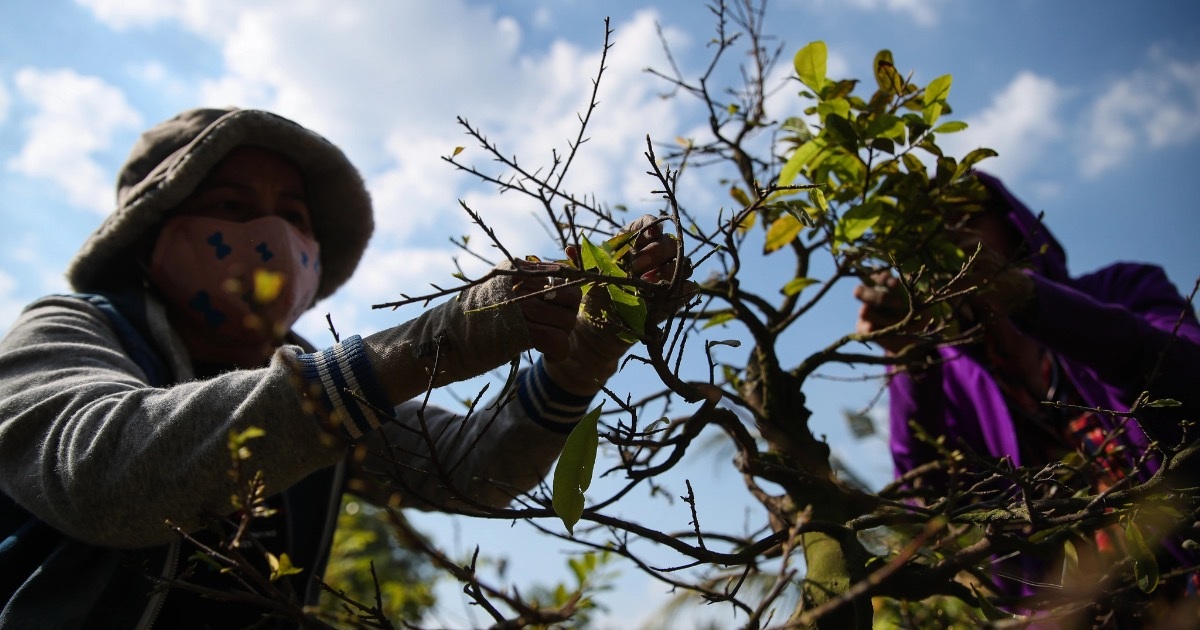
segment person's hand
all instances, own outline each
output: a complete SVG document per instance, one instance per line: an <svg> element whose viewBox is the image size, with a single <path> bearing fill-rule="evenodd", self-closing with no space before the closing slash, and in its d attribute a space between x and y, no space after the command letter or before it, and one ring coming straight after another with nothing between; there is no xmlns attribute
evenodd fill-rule
<svg viewBox="0 0 1200 630"><path fill-rule="evenodd" d="M909 300L898 279L889 272L884 271L876 273L854 289L854 297L861 302L855 331L861 335L870 334L894 326L902 321L909 311ZM898 354L914 342L911 336L898 332L897 334L881 336L873 340L890 354Z"/></svg>
<svg viewBox="0 0 1200 630"><path fill-rule="evenodd" d="M574 393L586 395L596 392L616 370L619 361L632 344L618 336L626 328L616 320L608 293L603 288L590 290L585 298L570 338L570 351L566 357L546 357L544 364L549 375L558 385ZM666 318L686 298L692 287L687 280L692 272L690 261L680 253L677 241L664 233L660 219L646 215L625 226L621 234L637 234L625 267L632 275L648 282L658 283L662 293L655 294L654 288L640 288L641 294L650 308L646 324L655 324ZM672 295L667 293L671 280L676 274L681 282ZM572 246L566 251L569 258L579 260Z"/></svg>
<svg viewBox="0 0 1200 630"><path fill-rule="evenodd" d="M956 243L968 257L973 257L970 267L960 282L964 288L974 288L975 292L969 301L973 308L982 310L989 315L1007 316L1026 307L1033 300L1035 288L1033 280L1018 268L994 246L974 234L969 234Z"/></svg>
<svg viewBox="0 0 1200 630"><path fill-rule="evenodd" d="M550 275L563 268L560 264L515 260L516 268L536 275L514 276L513 293L517 296L529 296L518 303L528 329L532 347L542 353L547 360L564 359L570 352L571 347L570 336L576 325L582 293L578 285L565 286L564 279Z"/></svg>

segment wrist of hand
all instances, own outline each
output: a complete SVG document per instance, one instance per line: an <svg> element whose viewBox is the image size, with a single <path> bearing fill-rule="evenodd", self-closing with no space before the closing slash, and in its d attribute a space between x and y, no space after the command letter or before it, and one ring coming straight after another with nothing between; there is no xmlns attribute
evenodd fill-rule
<svg viewBox="0 0 1200 630"><path fill-rule="evenodd" d="M619 357L606 361L592 360L573 354L563 359L553 360L543 357L542 361L547 375L554 383L564 390L574 395L583 396L590 396L600 392L606 382L617 370Z"/></svg>
<svg viewBox="0 0 1200 630"><path fill-rule="evenodd" d="M581 319L570 337L570 351L566 357L554 360L543 357L543 362L548 376L563 389L577 395L591 395L599 392L605 383L617 370L621 359L631 346L618 338L614 332L600 329Z"/></svg>

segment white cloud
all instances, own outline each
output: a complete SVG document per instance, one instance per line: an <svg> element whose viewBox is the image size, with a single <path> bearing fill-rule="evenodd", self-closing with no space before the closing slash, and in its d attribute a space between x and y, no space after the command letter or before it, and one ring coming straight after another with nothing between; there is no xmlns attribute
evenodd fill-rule
<svg viewBox="0 0 1200 630"><path fill-rule="evenodd" d="M1146 148L1157 149L1189 143L1200 137L1200 62L1188 63L1172 60L1161 60L1152 69L1137 71L1112 82L1104 93L1094 101L1087 113L1085 137L1081 144L1087 149L1081 160L1080 171L1086 177L1096 177L1126 162Z"/></svg>
<svg viewBox="0 0 1200 630"><path fill-rule="evenodd" d="M939 5L945 4L946 0L844 0L844 4L836 0L832 2L825 0L806 0L811 3L821 7L831 4L835 6L848 6L863 12L873 12L884 10L909 17L916 24L923 27L931 27L937 25Z"/></svg>
<svg viewBox="0 0 1200 630"><path fill-rule="evenodd" d="M183 96L191 90L191 86L182 80L174 76L168 68L159 61L149 61L129 66L127 71L129 75L159 92L174 96Z"/></svg>
<svg viewBox="0 0 1200 630"><path fill-rule="evenodd" d="M158 23L175 20L193 30L218 29L227 26L240 10L240 2L216 0L74 0L77 4L91 11L96 20L119 32L150 27Z"/></svg>
<svg viewBox="0 0 1200 630"><path fill-rule="evenodd" d="M182 2L170 0L76 0L76 3L92 11L97 19L115 29L122 30L138 26L145 26L176 15L181 11Z"/></svg>
<svg viewBox="0 0 1200 630"><path fill-rule="evenodd" d="M983 162L982 168L1002 178L1014 179L1037 162L1047 146L1063 135L1062 123L1059 119L1059 110L1066 97L1064 89L1048 78L1024 70L1020 73L999 93L994 96L990 105L980 113L963 117L970 127L964 132L938 136L938 143L947 154L961 157L975 148L986 147L996 150L1000 156Z"/></svg>
<svg viewBox="0 0 1200 630"><path fill-rule="evenodd" d="M25 175L50 180L64 191L70 204L104 214L113 208L112 176L95 155L110 148L114 135L125 130L141 128L142 116L132 108L120 90L95 77L84 76L68 69L48 71L26 68L17 72L15 80L17 95L37 110L24 124L29 136L17 154L6 163L7 168Z"/></svg>

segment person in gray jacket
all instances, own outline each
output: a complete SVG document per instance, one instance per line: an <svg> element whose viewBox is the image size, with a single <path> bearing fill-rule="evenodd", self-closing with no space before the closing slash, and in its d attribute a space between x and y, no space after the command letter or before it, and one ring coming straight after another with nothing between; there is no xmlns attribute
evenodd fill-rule
<svg viewBox="0 0 1200 630"><path fill-rule="evenodd" d="M82 246L66 272L75 294L45 297L26 308L0 343L0 483L8 519L26 518L0 546L0 560L9 548L38 547L0 578L0 627L238 627L259 620L262 608L215 604L195 593L232 589L231 577L196 567L185 575L194 588L156 589L151 576L172 581L188 566L189 544L168 523L199 538L216 517L235 513L229 437L255 426L265 434L252 442L249 465L262 472L272 516L252 520L258 541L278 558L284 553L304 572L291 578L300 603L312 603L324 568L342 492L348 488L378 502L473 513L502 506L540 481L628 346L579 315L580 289L553 285L554 264L517 262L411 321L366 337L352 336L318 351L289 331L299 315L347 281L363 254L373 227L371 204L361 176L340 149L310 130L269 112L239 109L190 109L144 133L117 178L117 208ZM542 354L517 380L515 400L463 417L411 399L431 387L459 381L508 363L531 348ZM667 279L677 264L675 244L646 216L626 229L639 231L632 268L646 279ZM382 484L351 446L379 444L384 437L399 464Z"/></svg>

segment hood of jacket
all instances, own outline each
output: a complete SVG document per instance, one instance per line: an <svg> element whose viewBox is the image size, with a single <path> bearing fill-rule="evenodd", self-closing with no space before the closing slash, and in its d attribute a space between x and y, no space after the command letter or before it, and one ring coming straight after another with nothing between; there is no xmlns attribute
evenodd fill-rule
<svg viewBox="0 0 1200 630"><path fill-rule="evenodd" d="M982 171L974 171L975 176L987 188L992 198L987 211L1000 213L1014 229L1018 238L1026 245L1027 256L1022 262L1026 262L1037 274L1052 280L1065 283L1070 280L1067 267L1065 251L1038 215L1031 211L1027 205L1015 197L999 179Z"/></svg>

